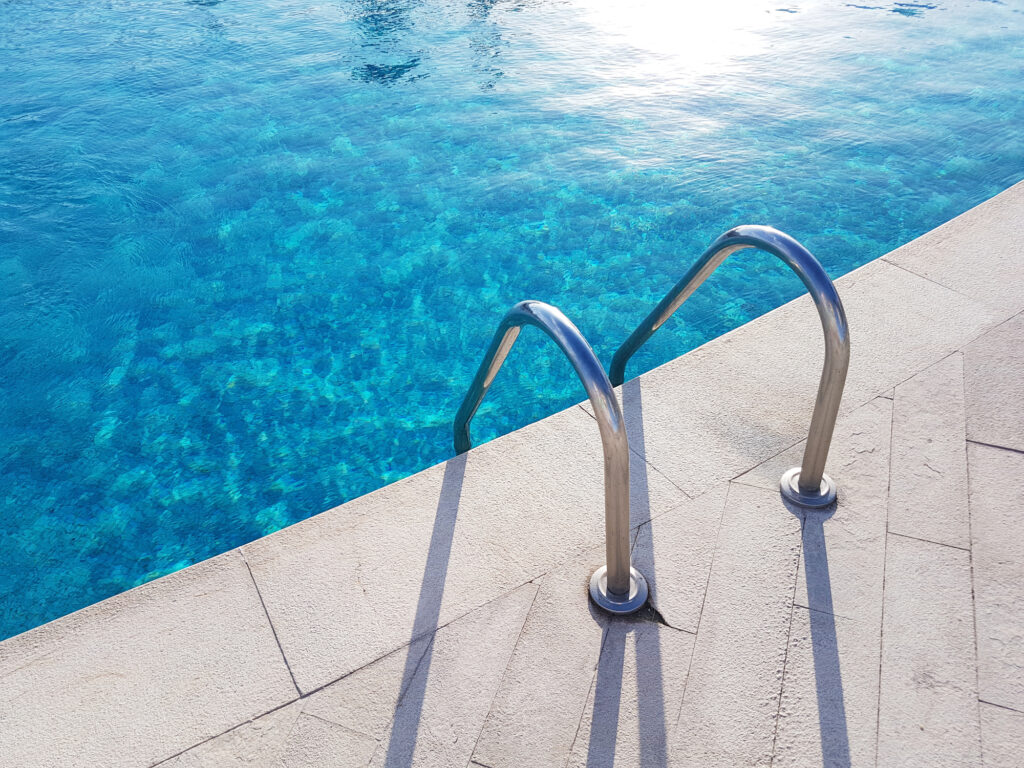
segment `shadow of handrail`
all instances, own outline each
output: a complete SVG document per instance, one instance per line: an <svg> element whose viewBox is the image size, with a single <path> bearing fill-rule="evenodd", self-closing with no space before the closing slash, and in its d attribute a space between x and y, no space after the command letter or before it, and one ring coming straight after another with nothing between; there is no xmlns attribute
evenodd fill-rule
<svg viewBox="0 0 1024 768"><path fill-rule="evenodd" d="M835 513L836 505L822 510L803 510L795 506L789 508L802 518L802 546L817 700L823 768L850 768L851 764L848 731L826 544L823 523Z"/></svg>
<svg viewBox="0 0 1024 768"><path fill-rule="evenodd" d="M434 646L434 638L429 636L437 629L465 472L466 456L460 454L446 463L419 596L408 653L401 683L399 700L396 706L385 762L386 768L407 768L411 766L416 745ZM416 642L422 638L428 645L422 655L413 652Z"/></svg>
<svg viewBox="0 0 1024 768"><path fill-rule="evenodd" d="M667 729L664 694L660 629L641 619L611 621L605 628L596 677L586 768L611 768L614 764L619 725L626 640L630 634L635 634L637 709L640 765L644 768L661 768L667 764ZM640 383L637 378L624 384L622 388L622 407L629 444L639 455L639 460L631 461L632 510L650 526L650 507L649 481L644 452L644 437ZM647 566L653 587L655 575L653 556Z"/></svg>

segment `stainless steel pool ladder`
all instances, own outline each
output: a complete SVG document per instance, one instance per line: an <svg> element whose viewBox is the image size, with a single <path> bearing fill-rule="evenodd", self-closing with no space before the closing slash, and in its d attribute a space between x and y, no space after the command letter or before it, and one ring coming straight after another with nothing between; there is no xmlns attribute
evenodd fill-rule
<svg viewBox="0 0 1024 768"><path fill-rule="evenodd" d="M614 355L610 370L610 382L617 387L623 382L626 363L630 358L719 266L728 256L742 249L755 248L766 251L778 257L792 269L803 282L817 309L824 333L825 358L801 467L789 469L780 480L780 489L784 497L798 505L815 508L828 506L836 499L836 485L824 470L848 369L850 350L849 333L844 308L834 285L817 259L791 236L770 227L747 225L731 229L719 237L633 332ZM792 359L799 350L785 350L781 354Z"/></svg>
<svg viewBox="0 0 1024 768"><path fill-rule="evenodd" d="M628 439L621 410L607 375L592 349L576 326L556 307L537 301L522 301L514 306L505 316L497 330L455 419L454 428L454 447L458 455L471 449L470 423L524 325L534 325L546 333L559 347L571 362L585 389L594 410L603 446L604 462L606 565L596 571L591 578L590 594L596 604L610 613L624 614L633 613L645 604L648 592L646 579L631 566L630 545L630 483Z"/></svg>

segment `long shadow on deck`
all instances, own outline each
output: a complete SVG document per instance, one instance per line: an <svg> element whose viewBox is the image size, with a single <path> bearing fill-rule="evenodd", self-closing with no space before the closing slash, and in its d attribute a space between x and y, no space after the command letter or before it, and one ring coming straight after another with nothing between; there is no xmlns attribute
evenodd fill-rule
<svg viewBox="0 0 1024 768"><path fill-rule="evenodd" d="M626 642L629 635L635 633L637 708L640 765L646 768L660 768L667 765L667 729L659 627L641 619L618 618L607 621L597 672L587 757L587 768L611 768L614 764L618 732ZM650 517L650 509L647 464L641 457L644 453L644 437L641 394L638 378L625 383L622 388L623 409L629 443L635 452L630 458L631 512L632 524ZM644 574L654 587L653 558L648 564L649 572Z"/></svg>
<svg viewBox="0 0 1024 768"><path fill-rule="evenodd" d="M409 652L407 656L401 687L402 693L396 709L385 761L386 768L406 768L412 764L424 702L435 639L429 636L437 629L465 472L466 458L464 454L449 460L446 464L415 617ZM415 642L421 638L428 644L422 655L414 652Z"/></svg>

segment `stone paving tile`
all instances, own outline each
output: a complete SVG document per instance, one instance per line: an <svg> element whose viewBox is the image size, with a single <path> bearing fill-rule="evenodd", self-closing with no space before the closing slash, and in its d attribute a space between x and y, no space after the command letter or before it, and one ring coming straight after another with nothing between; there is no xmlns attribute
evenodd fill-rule
<svg viewBox="0 0 1024 768"><path fill-rule="evenodd" d="M889 534L887 546L879 716L878 767L931 768L978 766L981 762L970 567L970 554L964 550Z"/></svg>
<svg viewBox="0 0 1024 768"><path fill-rule="evenodd" d="M596 422L578 408L573 408L393 485L246 546L245 553L300 689L307 692L330 682L409 642L415 624L418 633L429 631L550 570L556 564L599 545L604 539L603 461ZM686 495L653 472L644 488L633 488L634 525L686 501ZM348 518L355 509L356 523Z"/></svg>
<svg viewBox="0 0 1024 768"><path fill-rule="evenodd" d="M237 727L213 739L206 741L179 755L159 764L159 768L260 768L274 764L284 751L286 741L302 711L304 701L298 700L283 707Z"/></svg>
<svg viewBox="0 0 1024 768"><path fill-rule="evenodd" d="M374 739L312 716L301 714L291 732L280 759L264 764L271 768L362 768L366 766L378 744Z"/></svg>
<svg viewBox="0 0 1024 768"><path fill-rule="evenodd" d="M1024 344L1020 343L1024 335L1024 313L995 328L964 349L964 380L968 439L1024 451Z"/></svg>
<svg viewBox="0 0 1024 768"><path fill-rule="evenodd" d="M1024 245L1019 236L1020 211L1024 201L1024 183L1019 183L1004 192L883 257L888 261L1009 313L1019 311L1024 305ZM983 264L971 254L984 253Z"/></svg>
<svg viewBox="0 0 1024 768"><path fill-rule="evenodd" d="M829 768L873 765L875 760L881 627L875 622L848 619L799 607L794 613L786 662L778 729L772 766L799 768L822 766Z"/></svg>
<svg viewBox="0 0 1024 768"><path fill-rule="evenodd" d="M122 594L0 644L0 763L18 768L92 766L148 766L298 697L250 576L238 552L233 551Z"/></svg>
<svg viewBox="0 0 1024 768"><path fill-rule="evenodd" d="M800 521L784 508L777 493L733 483L729 491L679 720L670 738L671 764L704 768L770 765L793 606L792 601L800 547Z"/></svg>
<svg viewBox="0 0 1024 768"><path fill-rule="evenodd" d="M641 376L642 408L624 406L627 423L642 416L646 460L693 498L719 481L728 480L775 455L806 435L817 388L823 351L820 325L809 299L801 299L771 312L744 327ZM890 264L877 260L847 275L837 282L849 319L852 341L850 370L845 391L843 411L851 410L960 348L1001 319L999 313L975 301ZM771 345L771 339L784 340L786 349L801 350L800 365L794 365L792 355L781 355Z"/></svg>
<svg viewBox="0 0 1024 768"><path fill-rule="evenodd" d="M1024 711L1024 454L971 444L968 448L970 479L970 502L973 548L973 579L977 638L979 695L985 701Z"/></svg>
<svg viewBox="0 0 1024 768"><path fill-rule="evenodd" d="M962 354L956 353L930 367L896 388L893 416L888 527L890 531L944 544L966 548L971 544L967 500L967 474Z"/></svg>
<svg viewBox="0 0 1024 768"><path fill-rule="evenodd" d="M696 633L714 552L717 534L728 489L723 487L713 490L669 513L656 517L639 528L633 549L633 564L647 579L650 590L650 600L671 627Z"/></svg>
<svg viewBox="0 0 1024 768"><path fill-rule="evenodd" d="M892 402L884 398L877 398L852 412L841 416L837 422L827 468L838 485L838 506L831 509L806 512L806 524L803 531L804 549L795 596L796 604L878 625L880 621L885 549L886 514ZM802 460L804 446L802 442L738 478L736 482L777 491L781 474Z"/></svg>
<svg viewBox="0 0 1024 768"><path fill-rule="evenodd" d="M429 634L356 671L336 682L310 695L305 701L304 712L341 725L357 732L370 736L379 741L384 737L393 719L402 694L409 686L412 674L418 667L434 636Z"/></svg>
<svg viewBox="0 0 1024 768"><path fill-rule="evenodd" d="M980 710L982 741L982 763L985 768L1024 768L1024 713L1010 710L980 702Z"/></svg>
<svg viewBox="0 0 1024 768"><path fill-rule="evenodd" d="M471 758L490 768L564 766L580 725L598 664L607 617L590 604L587 592L590 574L603 563L603 549L566 564L542 579L537 595Z"/></svg>
<svg viewBox="0 0 1024 768"><path fill-rule="evenodd" d="M537 585L529 584L437 631L432 643L415 669L407 668L408 685L404 686L402 699L371 763L375 766L438 766L466 765L537 592Z"/></svg>
<svg viewBox="0 0 1024 768"><path fill-rule="evenodd" d="M694 641L693 635L654 622L622 619L610 623L603 642L597 672L568 762L569 768L595 768L617 766L665 766L668 757L667 744L669 730L678 717Z"/></svg>

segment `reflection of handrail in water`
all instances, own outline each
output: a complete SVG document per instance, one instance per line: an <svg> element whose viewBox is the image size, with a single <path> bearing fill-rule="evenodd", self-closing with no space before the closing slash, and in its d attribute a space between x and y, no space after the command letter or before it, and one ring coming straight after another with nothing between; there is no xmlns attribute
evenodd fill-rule
<svg viewBox="0 0 1024 768"><path fill-rule="evenodd" d="M777 256L800 277L817 308L825 338L825 359L801 467L789 470L781 479L781 491L787 499L802 506L821 507L832 503L837 495L834 481L823 473L846 378L850 353L848 328L844 308L834 285L817 259L791 236L770 227L749 225L734 228L720 236L632 333L614 355L610 370L610 380L615 387L623 383L627 361L716 269L731 254L746 248L757 248Z"/></svg>
<svg viewBox="0 0 1024 768"><path fill-rule="evenodd" d="M568 358L584 386L597 418L604 454L605 523L606 529L606 565L593 574L590 590L595 603L612 613L631 613L643 606L647 596L647 582L630 564L630 532L629 447L623 417L612 387L597 357L576 326L556 307L537 301L523 301L512 307L501 322L456 417L454 425L454 447L458 455L471 449L470 422L515 342L523 325L533 325L544 331L559 347Z"/></svg>

